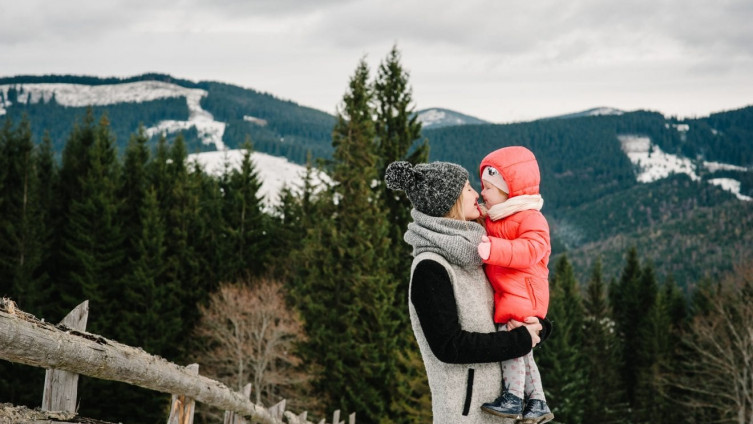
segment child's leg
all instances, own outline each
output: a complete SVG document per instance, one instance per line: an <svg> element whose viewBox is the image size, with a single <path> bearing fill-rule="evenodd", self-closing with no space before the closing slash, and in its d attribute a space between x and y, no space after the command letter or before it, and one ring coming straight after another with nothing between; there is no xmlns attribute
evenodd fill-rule
<svg viewBox="0 0 753 424"><path fill-rule="evenodd" d="M526 357L518 357L501 362L503 377L503 392L507 391L522 399L524 398L524 390L526 382L526 372L527 368L524 359ZM506 323L498 326L498 331L508 331Z"/></svg>
<svg viewBox="0 0 753 424"><path fill-rule="evenodd" d="M524 390L526 383L527 372L524 357L519 357L508 360L502 362L503 384L503 391L505 390L522 399L524 398Z"/></svg>
<svg viewBox="0 0 753 424"><path fill-rule="evenodd" d="M507 418L511 418L517 420L522 418L524 402L524 395L526 368L523 358L519 357L501 362L503 381L500 396L492 402L488 402L481 405L481 409L487 413ZM498 331L507 331L505 325L498 327Z"/></svg>
<svg viewBox="0 0 753 424"><path fill-rule="evenodd" d="M525 365L525 391L530 399L536 399L546 401L540 374L533 357L533 353L532 351L523 357Z"/></svg>

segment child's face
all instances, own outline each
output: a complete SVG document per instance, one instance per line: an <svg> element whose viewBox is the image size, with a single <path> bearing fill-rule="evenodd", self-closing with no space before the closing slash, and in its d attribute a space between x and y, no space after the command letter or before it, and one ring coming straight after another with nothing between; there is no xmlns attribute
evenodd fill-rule
<svg viewBox="0 0 753 424"><path fill-rule="evenodd" d="M484 200L486 207L489 208L498 204L502 203L508 199L508 195L494 186L495 185L485 182L481 194Z"/></svg>

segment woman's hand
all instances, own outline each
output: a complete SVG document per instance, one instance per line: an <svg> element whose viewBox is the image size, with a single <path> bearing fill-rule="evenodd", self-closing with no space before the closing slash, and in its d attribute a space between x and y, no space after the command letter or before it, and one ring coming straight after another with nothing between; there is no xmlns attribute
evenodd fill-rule
<svg viewBox="0 0 753 424"><path fill-rule="evenodd" d="M532 340L532 347L535 347L540 341L539 334L543 328L537 317L527 317L524 322L513 320L508 321L507 325L508 331L510 331L516 328L521 326L525 326L528 330L531 336Z"/></svg>

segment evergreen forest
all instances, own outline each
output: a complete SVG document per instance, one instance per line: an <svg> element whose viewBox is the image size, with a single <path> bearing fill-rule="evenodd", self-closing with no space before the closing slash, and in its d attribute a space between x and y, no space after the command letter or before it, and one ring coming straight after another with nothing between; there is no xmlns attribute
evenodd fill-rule
<svg viewBox="0 0 753 424"><path fill-rule="evenodd" d="M583 118L508 125L478 125L423 131L416 117L409 78L395 46L372 72L364 58L357 63L335 117L307 112L305 125L284 105L254 112L269 125L255 128L243 118L253 106L239 96L237 103L218 101L210 93L202 106L227 122L236 147L248 149L242 164L215 177L186 162L190 144L185 133L151 140L144 132L142 115L132 121L110 108L61 111L53 117L37 117L31 104L21 113L7 115L0 131L0 296L14 300L22 310L56 323L84 299L91 302L87 331L134 346L179 364L200 363L200 372L238 390L253 380L252 400L270 406L285 398L292 411L308 410L314 423L337 410L357 414L357 423L431 423L431 399L421 358L409 321L407 303L412 249L401 238L410 219L410 204L404 194L388 191L382 178L387 165L399 159L416 163L442 158L465 165L476 179L475 167L486 152L508 144L528 145L541 159L544 198L557 213L551 220L558 226L588 214L591 225L572 240L561 240L549 265L551 337L534 350L550 407L559 423L744 423L753 420L753 261L749 255L752 211L722 190L677 176L653 183L650 189L636 185L630 164L616 144L595 143L623 132L653 133L666 149L704 150L691 131L684 142L648 113L635 113L635 119ZM161 423L168 417L169 396L123 384L82 377L79 384L80 416L126 423ZM278 136L284 121L284 132L311 141L293 148L308 168L297 186L284 189L274 210L264 209L259 193L261 182L249 152ZM0 402L39 407L45 370L0 361ZM742 141L739 128L751 125L750 109L703 118L723 140L740 140L731 156L726 141L707 154L733 163L749 163L750 145ZM717 248L721 241L706 239L707 251L687 235L689 226L716 226L717 238L733 239L739 255ZM702 259L726 264L710 273L687 273L682 264ZM228 322L243 319L250 323L245 335L227 331ZM274 336L262 332L253 323L262 318L275 322ZM217 422L217 411L201 410L196 422ZM313 169L325 170L333 182L314 184ZM270 344L266 353L251 347L254 336ZM608 252L591 241L620 239ZM212 90L233 96L234 87L217 84ZM640 197L649 190L660 202ZM180 105L169 106L180 120Z"/></svg>

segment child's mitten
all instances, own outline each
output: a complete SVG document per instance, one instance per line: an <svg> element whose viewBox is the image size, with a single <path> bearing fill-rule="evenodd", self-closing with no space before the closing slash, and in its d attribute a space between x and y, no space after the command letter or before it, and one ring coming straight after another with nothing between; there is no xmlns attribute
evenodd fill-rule
<svg viewBox="0 0 753 424"><path fill-rule="evenodd" d="M480 256L483 260L487 260L489 258L490 254L491 246L491 242L489 238L485 235L484 235L481 242L478 246L478 252Z"/></svg>

